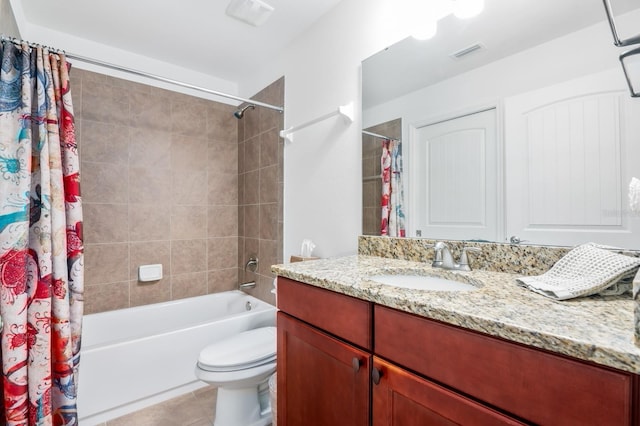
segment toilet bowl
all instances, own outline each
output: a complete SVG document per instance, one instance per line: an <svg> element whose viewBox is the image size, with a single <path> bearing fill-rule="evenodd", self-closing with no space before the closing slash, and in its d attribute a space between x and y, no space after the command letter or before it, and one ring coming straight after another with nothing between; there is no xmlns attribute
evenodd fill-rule
<svg viewBox="0 0 640 426"><path fill-rule="evenodd" d="M262 327L243 332L207 346L200 352L195 371L197 379L218 387L214 426L265 426L271 423L272 417L269 396L268 380L276 369L276 327Z"/></svg>

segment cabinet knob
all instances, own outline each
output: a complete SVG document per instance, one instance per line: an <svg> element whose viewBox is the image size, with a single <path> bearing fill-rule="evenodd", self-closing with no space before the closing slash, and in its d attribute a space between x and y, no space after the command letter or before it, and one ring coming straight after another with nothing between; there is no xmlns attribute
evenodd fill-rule
<svg viewBox="0 0 640 426"><path fill-rule="evenodd" d="M355 357L352 360L352 364L354 372L357 373L360 369L361 364L361 360L359 358Z"/></svg>
<svg viewBox="0 0 640 426"><path fill-rule="evenodd" d="M375 367L373 367L372 370L372 379L374 384L378 385L380 382L381 378L383 375L382 371Z"/></svg>

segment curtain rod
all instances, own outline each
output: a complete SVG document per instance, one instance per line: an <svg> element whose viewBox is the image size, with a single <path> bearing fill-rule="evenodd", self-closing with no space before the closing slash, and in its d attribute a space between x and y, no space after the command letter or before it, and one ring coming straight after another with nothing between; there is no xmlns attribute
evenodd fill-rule
<svg viewBox="0 0 640 426"><path fill-rule="evenodd" d="M390 137L375 133L364 130L362 130L362 133L368 135L378 138L390 140L400 141L400 139Z"/></svg>
<svg viewBox="0 0 640 426"><path fill-rule="evenodd" d="M276 106L270 104L225 93L202 87L176 80L145 72L82 56L46 46L44 46L15 38L2 35L1 38L4 41L9 41L15 44L20 44L25 43L31 47L41 46L46 48L59 54L63 54L68 58L77 60L99 66L140 76L198 91L255 105L275 110L280 112L284 112L284 107Z"/></svg>

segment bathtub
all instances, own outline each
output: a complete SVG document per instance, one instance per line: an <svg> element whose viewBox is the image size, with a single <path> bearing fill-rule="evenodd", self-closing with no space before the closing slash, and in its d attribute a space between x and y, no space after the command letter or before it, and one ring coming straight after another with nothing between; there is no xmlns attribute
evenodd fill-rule
<svg viewBox="0 0 640 426"><path fill-rule="evenodd" d="M207 385L195 378L194 369L200 350L210 343L242 331L262 326L275 325L276 307L239 291L225 292L162 303L95 314L85 315L83 319L82 343L78 389L78 407L80 424L84 426L96 425L106 421L197 389Z"/></svg>

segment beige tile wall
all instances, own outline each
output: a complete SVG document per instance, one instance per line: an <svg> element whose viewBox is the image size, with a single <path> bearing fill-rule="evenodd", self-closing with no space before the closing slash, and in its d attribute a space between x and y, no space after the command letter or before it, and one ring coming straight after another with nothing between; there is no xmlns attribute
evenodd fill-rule
<svg viewBox="0 0 640 426"><path fill-rule="evenodd" d="M282 263L282 234L283 224L282 220L283 202L283 156L284 142L279 136L279 132L283 127L283 114L273 110L261 108L247 110L243 119L239 121L238 138L239 204L238 208L239 230L238 263L240 279L244 282L256 282L256 288L247 292L271 303L276 303L271 291L274 276L270 271L271 264ZM284 104L284 78L281 78L257 94L254 99L271 104L280 106ZM244 272L244 266L251 255L258 255L259 267L256 273Z"/></svg>
<svg viewBox="0 0 640 426"><path fill-rule="evenodd" d="M238 253L245 248L245 238L238 229L249 229L252 243L261 249L266 262L277 259L281 240L280 201L281 149L277 136L282 121L278 113L271 117L261 109L247 112L244 122L238 122L232 115L235 107L74 68L71 73L74 104L81 159L81 179L84 213L85 263L85 313L92 313L235 289L238 281ZM164 278L158 282L142 283L137 280L137 266L152 263L162 263ZM238 223L246 201L247 210L257 209L249 219L264 224L264 230ZM282 81L264 91L262 96L275 97L284 90ZM254 162L249 169L238 171L244 157ZM245 150L247 141L238 138L238 130L256 145ZM239 194L246 194L244 182L249 181L249 195L239 204ZM257 163L252 148L261 154ZM270 274L262 269L264 279Z"/></svg>
<svg viewBox="0 0 640 426"><path fill-rule="evenodd" d="M381 179L372 179L381 175L381 147L382 139L364 134L362 136L362 166L363 182L362 186L363 230L362 235L380 235L381 213L381 198L382 186ZM365 129L371 132L392 138L401 139L401 119L399 118Z"/></svg>

